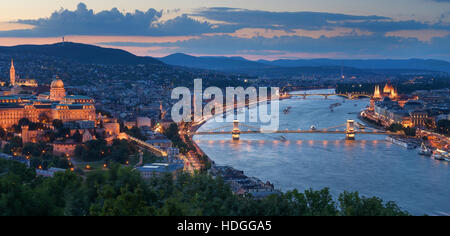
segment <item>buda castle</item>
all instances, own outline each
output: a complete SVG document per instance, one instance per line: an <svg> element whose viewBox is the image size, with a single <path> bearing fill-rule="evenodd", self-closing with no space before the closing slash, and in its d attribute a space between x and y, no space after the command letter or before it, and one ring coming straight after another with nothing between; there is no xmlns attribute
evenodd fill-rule
<svg viewBox="0 0 450 236"><path fill-rule="evenodd" d="M49 92L35 95L15 93L14 90L21 86L32 87L37 87L37 83L32 80L24 80L16 81L15 68L11 61L10 78L11 91L3 94L0 98L0 127L7 128L18 124L21 119L26 118L32 122L50 123L54 120L60 120L64 123L78 121L95 121L96 117L94 99L85 96L67 95L65 90L63 81L59 79L55 79L51 84Z"/></svg>

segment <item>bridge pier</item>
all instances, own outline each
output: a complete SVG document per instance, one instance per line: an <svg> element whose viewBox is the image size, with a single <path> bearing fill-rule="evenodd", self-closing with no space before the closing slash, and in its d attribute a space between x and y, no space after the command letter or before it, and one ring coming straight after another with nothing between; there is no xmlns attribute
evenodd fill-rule
<svg viewBox="0 0 450 236"><path fill-rule="evenodd" d="M347 120L346 138L346 140L355 140L355 134L356 136L355 127L355 121L353 120Z"/></svg>
<svg viewBox="0 0 450 236"><path fill-rule="evenodd" d="M239 121L237 120L236 119L233 123L232 138L232 139L236 141L240 140L240 134Z"/></svg>

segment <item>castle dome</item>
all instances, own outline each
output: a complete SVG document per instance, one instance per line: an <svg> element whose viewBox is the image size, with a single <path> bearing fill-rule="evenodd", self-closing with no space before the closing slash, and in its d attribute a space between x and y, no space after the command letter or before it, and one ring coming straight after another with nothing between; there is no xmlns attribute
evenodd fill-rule
<svg viewBox="0 0 450 236"><path fill-rule="evenodd" d="M62 80L60 79L56 79L58 80L54 80L51 84L51 88L64 88L64 84Z"/></svg>

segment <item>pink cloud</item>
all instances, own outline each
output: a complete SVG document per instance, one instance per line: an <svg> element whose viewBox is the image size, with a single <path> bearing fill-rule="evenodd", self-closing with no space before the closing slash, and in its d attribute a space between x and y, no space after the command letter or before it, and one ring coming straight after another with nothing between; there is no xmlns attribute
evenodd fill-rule
<svg viewBox="0 0 450 236"><path fill-rule="evenodd" d="M228 35L233 37L249 39L257 37L270 38L280 37L285 36L293 36L308 37L312 38L317 39L321 37L334 37L351 35L358 36L363 36L372 35L372 33L368 31L364 31L359 29L346 28L340 27L329 29L313 30L295 29L287 31L285 30L279 30L259 28L246 28L237 30L232 33L209 33L203 35L209 36L224 35Z"/></svg>

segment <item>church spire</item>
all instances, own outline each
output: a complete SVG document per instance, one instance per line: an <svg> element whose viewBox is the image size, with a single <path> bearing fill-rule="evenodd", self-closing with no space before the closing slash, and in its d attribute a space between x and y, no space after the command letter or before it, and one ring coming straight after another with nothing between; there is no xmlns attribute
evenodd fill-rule
<svg viewBox="0 0 450 236"><path fill-rule="evenodd" d="M375 88L374 96L372 97L377 98L381 98L381 95L379 85L376 85Z"/></svg>
<svg viewBox="0 0 450 236"><path fill-rule="evenodd" d="M10 84L11 86L15 86L16 78L15 70L13 62L13 59L11 59L10 77Z"/></svg>

